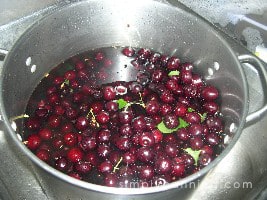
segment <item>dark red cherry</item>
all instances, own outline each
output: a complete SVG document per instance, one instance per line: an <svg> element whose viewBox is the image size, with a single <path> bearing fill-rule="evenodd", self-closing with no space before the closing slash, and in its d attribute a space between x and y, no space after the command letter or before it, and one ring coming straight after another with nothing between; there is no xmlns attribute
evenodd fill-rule
<svg viewBox="0 0 267 200"><path fill-rule="evenodd" d="M176 115L172 114L167 114L169 115L164 116L163 121L165 125L168 129L173 129L178 127L179 125L179 121Z"/></svg>
<svg viewBox="0 0 267 200"><path fill-rule="evenodd" d="M125 56L130 57L131 57L135 54L135 50L131 47L127 47L123 49L122 52Z"/></svg>
<svg viewBox="0 0 267 200"><path fill-rule="evenodd" d="M127 124L131 123L133 118L133 114L131 112L125 111L123 111L119 113L119 121L123 124Z"/></svg>
<svg viewBox="0 0 267 200"><path fill-rule="evenodd" d="M146 126L146 122L144 117L142 116L138 116L140 117L137 117L133 119L131 124L132 124L133 129L135 129L137 131L141 131L145 130Z"/></svg>
<svg viewBox="0 0 267 200"><path fill-rule="evenodd" d="M124 137L120 137L116 140L115 144L117 148L123 151L129 150L130 146L131 148L131 143L130 138L129 138L125 136Z"/></svg>
<svg viewBox="0 0 267 200"><path fill-rule="evenodd" d="M95 59L95 60L100 61L104 59L105 57L104 53L102 52L98 52L97 54L96 52Z"/></svg>
<svg viewBox="0 0 267 200"><path fill-rule="evenodd" d="M75 146L78 142L77 134L76 134L72 132L68 132L70 133L66 133L64 136L64 143L69 146Z"/></svg>
<svg viewBox="0 0 267 200"><path fill-rule="evenodd" d="M142 162L149 163L147 162L152 162L154 159L154 153L152 149L148 147L142 147L138 149L137 152L137 156L138 160L140 160Z"/></svg>
<svg viewBox="0 0 267 200"><path fill-rule="evenodd" d="M193 150L198 150L202 148L203 146L203 139L202 141L201 137L193 137L195 138L191 138L190 141L190 145Z"/></svg>
<svg viewBox="0 0 267 200"><path fill-rule="evenodd" d="M223 127L222 120L218 117L208 117L206 120L206 124L209 130L213 131L218 132L222 131Z"/></svg>
<svg viewBox="0 0 267 200"><path fill-rule="evenodd" d="M220 141L220 139L218 135L213 133L209 134L206 136L206 139L209 144L215 146L213 145L218 145Z"/></svg>
<svg viewBox="0 0 267 200"><path fill-rule="evenodd" d="M173 108L168 104L162 104L160 108L160 113L163 117L164 116L172 112Z"/></svg>
<svg viewBox="0 0 267 200"><path fill-rule="evenodd" d="M37 149L40 145L41 144L41 140L40 136L36 134L33 134L29 136L27 140L27 143L26 144L29 149L33 150Z"/></svg>
<svg viewBox="0 0 267 200"><path fill-rule="evenodd" d="M156 143L160 143L161 142L163 138L163 134L157 129L153 130L152 129L152 134L154 138L155 142Z"/></svg>
<svg viewBox="0 0 267 200"><path fill-rule="evenodd" d="M30 118L26 121L26 125L27 129L32 130L38 130L40 127L41 123L39 119L35 118Z"/></svg>
<svg viewBox="0 0 267 200"><path fill-rule="evenodd" d="M82 139L80 143L80 147L85 151L92 150L96 148L97 146L97 141L95 136L93 135L89 136L82 137Z"/></svg>
<svg viewBox="0 0 267 200"><path fill-rule="evenodd" d="M48 118L48 123L50 127L54 128L58 128L60 126L61 122L62 121L60 116L53 115Z"/></svg>
<svg viewBox="0 0 267 200"><path fill-rule="evenodd" d="M201 124L192 124L188 129L189 134L194 137L199 136L201 136L203 133L203 128Z"/></svg>
<svg viewBox="0 0 267 200"><path fill-rule="evenodd" d="M114 87L110 86L107 86L103 88L103 98L108 101L113 100L115 99L116 95L116 91Z"/></svg>
<svg viewBox="0 0 267 200"><path fill-rule="evenodd" d="M88 117L82 116L80 117L78 117L76 121L75 126L77 130L82 131L86 130L89 126L90 123L88 119L86 118Z"/></svg>
<svg viewBox="0 0 267 200"><path fill-rule="evenodd" d="M86 161L81 161L75 164L75 169L78 173L85 174L86 174L92 170L92 167L90 163Z"/></svg>
<svg viewBox="0 0 267 200"><path fill-rule="evenodd" d="M136 154L135 153L127 152L125 153L124 153L122 157L124 159L122 160L125 164L129 165L127 164L132 164L136 162L137 161Z"/></svg>
<svg viewBox="0 0 267 200"><path fill-rule="evenodd" d="M201 118L199 114L196 112L188 112L190 113L186 113L185 118L184 118L187 122L192 124L196 123L200 123L201 122Z"/></svg>
<svg viewBox="0 0 267 200"><path fill-rule="evenodd" d="M174 108L174 114L178 117L182 117L186 115L188 107L187 106L183 104L178 102Z"/></svg>
<svg viewBox="0 0 267 200"><path fill-rule="evenodd" d="M155 173L154 172L154 168L152 166L148 165L143 165L145 166L141 166L138 172L139 172L138 174L139 178L147 181L152 179L153 178Z"/></svg>
<svg viewBox="0 0 267 200"><path fill-rule="evenodd" d="M98 167L98 171L102 173L107 174L111 172L112 172L113 168L113 166L111 162L107 160L101 163L100 164Z"/></svg>
<svg viewBox="0 0 267 200"><path fill-rule="evenodd" d="M176 57L173 57L169 58L169 59L167 63L167 69L171 70L175 70L179 69L180 63L180 59L179 59Z"/></svg>
<svg viewBox="0 0 267 200"><path fill-rule="evenodd" d="M153 145L155 143L155 139L152 133L153 132L143 132L143 133L139 135L139 144L142 146L149 146L149 147Z"/></svg>
<svg viewBox="0 0 267 200"><path fill-rule="evenodd" d="M184 176L185 174L186 168L185 170L185 165L181 163L174 163L173 166L171 174L174 176L179 178Z"/></svg>
<svg viewBox="0 0 267 200"><path fill-rule="evenodd" d="M118 186L118 181L119 183L118 176L117 174L110 173L108 174L107 174L104 180L105 187L106 186L110 187L114 187Z"/></svg>
<svg viewBox="0 0 267 200"><path fill-rule="evenodd" d="M187 141L190 137L188 130L189 129L183 128L179 129L178 129L176 133L177 137L181 140L183 141Z"/></svg>
<svg viewBox="0 0 267 200"><path fill-rule="evenodd" d="M217 112L219 111L219 107L217 103L213 102L205 102L203 105L204 110L210 114L213 115Z"/></svg>
<svg viewBox="0 0 267 200"><path fill-rule="evenodd" d="M100 111L97 115L96 118L97 122L101 124L104 124L108 123L110 119L109 114L109 113L104 111Z"/></svg>
<svg viewBox="0 0 267 200"><path fill-rule="evenodd" d="M207 86L203 88L201 92L201 97L206 100L208 101L212 101L218 98L219 93L217 89L215 87L211 86Z"/></svg>
<svg viewBox="0 0 267 200"><path fill-rule="evenodd" d="M169 173L172 169L173 167L172 162L169 158L165 157L159 157L161 158L157 158L157 160L155 162L155 170L157 173L158 174L165 174Z"/></svg>
<svg viewBox="0 0 267 200"><path fill-rule="evenodd" d="M70 80L74 80L76 77L76 72L72 70L68 70L70 71L65 72L64 77L65 79Z"/></svg>
<svg viewBox="0 0 267 200"><path fill-rule="evenodd" d="M53 137L53 132L48 128L45 128L41 129L38 133L38 134L42 140L51 140Z"/></svg>
<svg viewBox="0 0 267 200"><path fill-rule="evenodd" d="M85 66L85 64L81 61L77 61L75 65L75 69L78 71L84 68Z"/></svg>
<svg viewBox="0 0 267 200"><path fill-rule="evenodd" d="M67 152L67 156L68 160L69 160L74 163L81 161L83 157L83 153L79 148L75 147L73 148L72 148Z"/></svg>

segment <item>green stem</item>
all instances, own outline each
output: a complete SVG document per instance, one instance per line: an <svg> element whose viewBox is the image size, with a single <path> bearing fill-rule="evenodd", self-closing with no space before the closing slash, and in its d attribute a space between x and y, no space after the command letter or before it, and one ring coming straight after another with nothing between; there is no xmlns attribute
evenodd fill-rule
<svg viewBox="0 0 267 200"><path fill-rule="evenodd" d="M10 118L10 121L14 121L18 119L27 118L29 118L29 116L30 115L25 114L21 115Z"/></svg>

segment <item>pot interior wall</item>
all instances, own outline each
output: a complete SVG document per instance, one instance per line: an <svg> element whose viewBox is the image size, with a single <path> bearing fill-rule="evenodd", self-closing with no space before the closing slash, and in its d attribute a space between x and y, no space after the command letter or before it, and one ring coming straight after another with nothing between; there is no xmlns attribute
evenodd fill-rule
<svg viewBox="0 0 267 200"><path fill-rule="evenodd" d="M3 71L3 86L2 91L4 108L9 118L23 113L27 104L27 102L34 89L45 74L62 61L78 53L88 50L101 47L107 47L116 45L123 46L145 47L150 48L161 53L178 56L184 61L193 61L197 71L201 73L209 83L216 85L220 90L222 110L227 128L226 132L229 133L229 125L234 122L238 126L243 116L244 110L246 107L245 96L246 88L241 71L240 66L233 54L223 40L218 36L216 31L196 17L178 8L157 2L151 1L142 1L142 3L137 3L133 1L117 0L115 1L83 1L64 8L50 15L44 20L40 21L26 33L23 36L16 44L14 48L6 59ZM122 80L122 74L116 74L117 70L114 70L114 75L118 80ZM31 57L31 65L26 67L26 62L27 57ZM215 70L213 67L215 62L219 63L219 70ZM35 73L31 73L32 64L37 66ZM211 76L207 73L213 68L215 73ZM130 77L133 71L129 70L124 72Z"/></svg>

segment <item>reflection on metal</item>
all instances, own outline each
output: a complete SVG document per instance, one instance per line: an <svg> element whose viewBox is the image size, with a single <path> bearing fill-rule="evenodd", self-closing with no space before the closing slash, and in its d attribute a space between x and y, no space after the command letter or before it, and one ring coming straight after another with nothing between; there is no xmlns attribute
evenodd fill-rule
<svg viewBox="0 0 267 200"><path fill-rule="evenodd" d="M205 177L203 181L197 186L192 195L192 199L243 199L246 194L254 191L250 188L234 188L235 183L251 182L256 189L258 182L266 177L267 149L267 139L266 135L267 123L267 117L263 117L260 122L244 130L238 142L227 157L225 157L219 165ZM7 143L7 139L5 133L0 131L0 160L4 161L0 166L0 175L2 182L0 182L0 198L7 199L20 199L35 200L38 196L38 199L54 199L52 195L47 197L44 191L50 194L51 186L45 185L41 185L42 180L36 181L35 172L31 162L26 158L24 154L19 153L17 148ZM50 11L48 10L38 12L37 14L20 19L20 20L0 28L0 48L5 48L9 49L14 43L14 42L27 27L35 21L39 19L43 13ZM261 84L256 77L260 76L255 71L244 65L246 70L248 81L250 84L250 101L254 103L249 106L251 111L257 110L263 104ZM223 2L221 1L192 1L184 0L184 3L188 4L200 12L199 8L196 4L203 4L215 2ZM232 44L235 51L243 54L248 52L234 43ZM230 124L230 128L233 132L236 128ZM220 3L217 8L222 8ZM4 55L8 51L2 51ZM169 199L166 196L161 198ZM206 13L207 7L204 7ZM53 195L58 196L55 192ZM214 69L217 69L214 64ZM262 199L267 199L263 197ZM50 8L54 9L55 7Z"/></svg>

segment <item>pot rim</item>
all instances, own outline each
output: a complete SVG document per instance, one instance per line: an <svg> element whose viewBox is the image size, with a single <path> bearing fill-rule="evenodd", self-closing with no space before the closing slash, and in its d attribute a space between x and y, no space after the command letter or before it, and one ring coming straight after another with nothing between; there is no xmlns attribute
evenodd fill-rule
<svg viewBox="0 0 267 200"><path fill-rule="evenodd" d="M239 70L241 74L243 87L244 87L244 100L245 104L241 119L240 124L232 140L226 147L218 157L213 160L210 164L199 171L193 174L181 179L174 182L159 186L144 188L119 188L103 186L94 184L76 179L69 176L55 169L39 159L21 142L17 136L17 133L13 129L6 114L6 110L3 106L3 94L0 95L0 103L1 111L4 123L8 133L16 144L30 159L33 162L40 168L60 179L71 184L82 188L99 192L103 193L125 195L130 195L147 194L161 192L172 189L187 188L189 187L185 185L197 180L208 172L216 166L231 150L236 143L240 136L243 128L245 124L245 120L248 113L248 88L246 79L244 71L241 65L234 52L231 48L227 41L223 38L222 34L209 22L200 16L194 13L190 13L186 11L186 14L190 16L196 16L201 21L210 29L223 44L231 54L236 63L234 64ZM1 76L0 81L0 89L3 85L3 80L5 69L7 66L7 62L11 57L20 41L24 39L24 37L42 21L46 20L46 17L52 15L59 10L63 10L70 6L74 6L86 2L90 2L90 0L85 0L73 3L64 5L52 10L52 12L44 16L39 20L32 25L21 35L12 48L5 59ZM176 9L183 9L171 4L167 4L156 0L151 0L163 5L170 6Z"/></svg>

